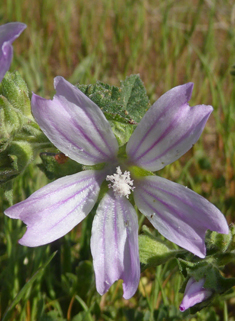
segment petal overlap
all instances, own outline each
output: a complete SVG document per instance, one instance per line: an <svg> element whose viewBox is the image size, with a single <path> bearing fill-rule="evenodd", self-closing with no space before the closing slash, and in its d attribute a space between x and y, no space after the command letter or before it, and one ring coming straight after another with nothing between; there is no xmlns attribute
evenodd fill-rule
<svg viewBox="0 0 235 321"><path fill-rule="evenodd" d="M97 200L101 184L105 176L104 171L85 171L58 179L35 192L28 198L26 200L14 205L5 211L5 214L10 217L16 219L21 219L27 226L27 231L19 242L20 244L31 247L37 246L49 243L65 235L75 226L84 219L93 207Z"/></svg>
<svg viewBox="0 0 235 321"><path fill-rule="evenodd" d="M11 22L13 23L8 23L0 26L0 82L1 82L5 74L8 70L10 66L12 60L13 52L12 44L15 39L19 36L26 27L26 25L22 23L16 22Z"/></svg>
<svg viewBox="0 0 235 321"><path fill-rule="evenodd" d="M159 98L154 104L146 113L132 135L127 145L127 153L131 162L150 171L156 171L161 169L167 165L173 162L188 151L199 138L209 116L213 109L211 106L201 105L190 107L187 102L191 97L193 86L192 82L184 85L178 86L170 90Z"/></svg>
<svg viewBox="0 0 235 321"><path fill-rule="evenodd" d="M133 296L137 289L140 276L140 268L138 248L138 222L136 213L133 207L125 197L115 197L112 192L108 192L104 197L100 203L93 221L91 243L91 248L96 279L96 286L98 291L101 295L105 293L116 280L123 279L123 284L124 298L128 299Z"/></svg>
<svg viewBox="0 0 235 321"><path fill-rule="evenodd" d="M32 111L36 120L45 134L56 147L75 161L85 165L92 165L109 161L113 161L116 157L118 149L118 144L109 124L99 107L77 88L68 82L62 77L55 77L55 84L56 94L52 100L44 99L37 95L33 94L32 99Z"/></svg>
<svg viewBox="0 0 235 321"><path fill-rule="evenodd" d="M226 220L222 213L212 204L204 198L191 190L181 185L172 182L166 179L155 176L149 176L142 179L137 185L134 191L134 196L135 202L139 209L150 221L157 230L166 238L200 257L205 257L206 251L204 241L206 229L208 229L222 233L227 234L229 230Z"/></svg>

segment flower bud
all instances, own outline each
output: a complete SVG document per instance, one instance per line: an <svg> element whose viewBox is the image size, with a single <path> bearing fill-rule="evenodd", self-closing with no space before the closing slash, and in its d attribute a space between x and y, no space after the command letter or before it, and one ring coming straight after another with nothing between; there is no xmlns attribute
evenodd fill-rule
<svg viewBox="0 0 235 321"><path fill-rule="evenodd" d="M182 312L191 307L206 300L212 295L213 291L209 289L204 288L203 286L205 282L205 277L198 281L196 281L191 277L188 282L186 286L184 296L182 301L179 307L180 311Z"/></svg>

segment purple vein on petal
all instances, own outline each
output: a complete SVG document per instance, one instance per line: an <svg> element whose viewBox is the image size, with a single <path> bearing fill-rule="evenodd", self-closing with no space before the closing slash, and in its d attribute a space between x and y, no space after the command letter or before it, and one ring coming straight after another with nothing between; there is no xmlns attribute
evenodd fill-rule
<svg viewBox="0 0 235 321"><path fill-rule="evenodd" d="M114 220L114 225L115 237L116 251L117 259L119 255L118 235L117 224L117 207L118 205L116 201L115 205L117 205L114 208L115 213L113 214L115 215ZM120 265L120 260L117 260L118 266L118 270L121 271L122 267Z"/></svg>
<svg viewBox="0 0 235 321"><path fill-rule="evenodd" d="M62 186L54 191L53 192L49 192L45 197L46 198L47 196L50 197L62 190L66 190L66 189L71 187L77 184L87 180L87 177L86 177L74 182L70 183L72 184L66 185L66 187ZM94 180L96 181L101 179L101 178L104 174L103 170L100 174L96 175L95 179L94 177L90 178L93 180L90 183L91 186ZM41 198L41 196L40 196L30 199L23 201L29 203L34 203L35 201L36 200ZM20 208L22 203L23 202L20 202L16 204L15 203L14 208L15 208L19 206ZM46 208L43 211L46 209L50 208L50 206ZM56 203L51 206L58 204ZM89 186L88 184L85 188L88 186ZM73 194L72 198L74 196ZM77 195L79 192L76 194Z"/></svg>
<svg viewBox="0 0 235 321"><path fill-rule="evenodd" d="M134 197L136 196L140 197L145 194L148 200L148 197L153 198L159 201L159 206L164 206L173 210L177 214L181 213L185 217L182 221L187 221L190 226L196 225L195 228L207 230L208 229L224 234L228 234L229 231L227 223L225 218L218 208L217 208L207 200L190 189L178 184L157 176L150 176L143 179L142 184L135 189L134 193ZM139 203L138 198L135 198L137 204L141 209L141 203Z"/></svg>
<svg viewBox="0 0 235 321"><path fill-rule="evenodd" d="M101 110L94 102L75 86L71 84L62 77L60 75L54 79L54 85L57 92L56 97L60 96L64 98L71 103L80 108L87 117L98 134L98 135L102 140L110 152L112 157L117 152L118 148L118 144L116 139L107 120ZM111 140L105 138L105 135L110 135L112 136ZM106 129L106 131L103 130L103 125Z"/></svg>
<svg viewBox="0 0 235 321"><path fill-rule="evenodd" d="M137 127L132 135L128 144L127 145L127 150L129 155L133 160L135 157L135 155L141 147L144 142L149 136L151 134L152 130L156 128L161 118L169 119L172 113L178 112L182 107L184 105L188 105L188 101L190 100L192 92L193 87L193 83L189 83L173 88L160 97L150 108L145 115ZM144 129L144 133L142 135L142 128L141 130L142 124ZM149 123L150 127L145 125Z"/></svg>
<svg viewBox="0 0 235 321"><path fill-rule="evenodd" d="M174 119L173 119L169 125L157 140L145 151L135 159L136 161L143 157L157 145L157 143L166 137L173 129L177 127L178 124L177 121L179 119L179 115L178 113ZM142 164L147 164L153 161L154 161L164 155L166 153L164 153L160 156L158 156L152 160L148 162ZM171 146L173 146L179 142L182 138L180 138L176 143ZM155 128L156 125L155 124L151 127L154 128ZM169 147L167 150L167 151L172 148L173 147ZM183 138L185 136L184 134ZM163 112L161 115L162 116ZM149 132L150 134L150 129Z"/></svg>
<svg viewBox="0 0 235 321"><path fill-rule="evenodd" d="M190 127L187 132L182 135L179 139L166 149L163 153L148 161L141 163L142 165L143 166L151 163L159 159L165 155L176 146L182 141L188 137L189 137L190 134L192 130L192 127ZM197 126L198 128L198 125L200 129L200 124L204 122L204 119L207 117L204 117ZM141 157L142 157L149 152L149 150L145 152L144 153ZM155 146L153 146L149 149L151 149ZM179 158L181 155L182 154L179 154ZM166 134L168 134L167 132ZM164 136L166 136L165 134ZM155 143L154 145L156 145Z"/></svg>
<svg viewBox="0 0 235 321"><path fill-rule="evenodd" d="M60 135L64 137L70 144L74 146L80 150L82 149L83 150L83 154L85 154L90 157L94 159L97 162L101 161L96 157L88 152L83 148L77 145L77 144L75 145L74 141L73 141L66 136L56 125L55 127L52 121L51 122L51 127L52 125L54 129L60 133ZM71 119L72 122L78 130L88 142L91 145L99 152L107 157L107 155L102 152L98 147L85 133L80 127L74 119ZM69 116L70 115L67 109L66 110ZM66 105L67 104L65 104L64 109ZM103 161L102 159L101 162Z"/></svg>
<svg viewBox="0 0 235 321"><path fill-rule="evenodd" d="M74 125L87 141L90 145L94 147L96 150L104 156L109 158L109 155L108 155L101 150L88 136L81 127L75 120L76 119L71 119ZM83 111L88 118L91 123L92 123L93 127L97 132L102 139L108 149L112 152L109 145L108 145L106 140L105 140L103 136L99 130L97 126L88 112L84 109L83 110ZM65 108L68 114L70 114L67 108L66 107L66 103L64 107Z"/></svg>
<svg viewBox="0 0 235 321"><path fill-rule="evenodd" d="M121 276L123 280L123 287L124 293L123 298L128 299L133 296L136 291L138 287L140 276L140 267L138 245L138 221L137 216L134 209L130 203L125 198L123 199L120 198L120 205L122 213L123 213L122 218L124 222L124 226L125 230L126 238L124 250L124 255L123 260L124 264Z"/></svg>
<svg viewBox="0 0 235 321"><path fill-rule="evenodd" d="M71 143L71 145L75 146L79 151L80 149L81 151L82 147L80 147L72 141L61 131L57 128L56 129L60 134L62 136L70 143ZM95 159L95 157L85 150L83 149L83 154L85 154L90 157L94 159Z"/></svg>
<svg viewBox="0 0 235 321"><path fill-rule="evenodd" d="M105 232L106 225L105 223L107 215L108 209L109 208L105 208L105 211L103 223L103 231L102 248L103 260L104 276L103 281L107 280L107 276L106 261L105 257L106 255L106 247L105 240L106 230ZM109 286L111 285L105 283L104 285L105 289L103 294L107 291L106 286L107 288L107 284L109 289ZM108 278L109 280L109 277Z"/></svg>
<svg viewBox="0 0 235 321"><path fill-rule="evenodd" d="M48 207L42 211L42 212L51 207L54 209L67 202L71 199L78 195L86 189L93 184L90 184L86 186L81 190L80 189L78 193L76 193L70 197L63 201ZM80 203L78 204L68 213L62 219L58 221L47 230L49 231L59 224L60 223L76 210L83 202L84 204L84 202L88 196L86 196L86 197L82 199ZM58 206L53 206L56 205Z"/></svg>
<svg viewBox="0 0 235 321"><path fill-rule="evenodd" d="M16 207L14 206L5 212L6 215L12 218L21 219L27 226L27 230L25 234L19 242L20 244L33 247L49 243L68 233L73 227L79 223L86 217L93 207L98 197L101 182L105 172L104 170L100 172L94 171L81 172L67 177L61 178L38 191L27 200L21 202L21 208ZM67 181L69 184L66 186ZM73 184L71 184L72 179Z"/></svg>
<svg viewBox="0 0 235 321"><path fill-rule="evenodd" d="M197 226L195 230L190 224L189 224L184 220L182 221L188 225L187 230L188 228L192 229L197 237L196 239L194 235L194 239L191 246L189 250L188 245L190 244L183 244L181 239L178 243L175 237L173 231L178 232L174 227L175 226L171 227L171 234L170 232L171 237L169 235L169 230L165 236L162 230L160 230L160 233L164 235L166 238L180 246L199 256L200 257L204 257L205 255L204 251L200 248L202 239L202 235L200 235L201 232L204 236L207 228L202 228ZM169 218L167 218L159 211L154 207L145 199L143 195L139 195L139 196L142 200L142 202L146 204L163 222L169 221ZM182 237L187 238L188 242L191 238L191 233L187 233ZM146 215L149 220L151 221L151 217L147 215ZM195 241L198 242L199 240L199 244L198 245L197 243L195 247ZM174 236L173 239L170 238ZM193 249L192 251L192 246L193 244ZM154 225L153 221L152 224ZM196 247L196 251L195 250Z"/></svg>
<svg viewBox="0 0 235 321"><path fill-rule="evenodd" d="M127 213L126 215L125 210L122 202L120 202L121 209L123 213L124 220L124 224L127 220L128 222ZM132 250L130 246L130 241L129 243L128 237L130 237L130 232L128 228L129 227L126 227L127 239L128 247L131 255ZM132 261L131 259L131 263L133 263Z"/></svg>
<svg viewBox="0 0 235 321"><path fill-rule="evenodd" d="M177 194L174 194L167 190L165 190L161 188L154 184L151 184L151 182L148 182L148 186L155 190L158 190L167 194L173 197L178 200L183 204L188 205L186 206L191 206L193 205L189 203L184 200L176 195ZM201 208L195 206L195 203L193 206L195 210L201 211ZM141 188L145 190L142 186ZM190 189L187 190L191 191ZM154 197L156 197L155 194Z"/></svg>
<svg viewBox="0 0 235 321"><path fill-rule="evenodd" d="M103 155L107 157L109 157L109 155L108 155L101 150L88 136L80 127L77 123L78 122L74 122L76 128L80 131L83 136L90 144L92 146L99 152Z"/></svg>
<svg viewBox="0 0 235 321"><path fill-rule="evenodd" d="M88 115L89 118L97 132L105 144L107 148L108 148L111 153L112 155L113 153L113 148L109 145L107 141L104 137L102 133L100 131L96 124L88 112L89 111L84 110L85 114Z"/></svg>
<svg viewBox="0 0 235 321"><path fill-rule="evenodd" d="M131 149L130 147L130 152L128 153L132 154L132 156L133 158L135 154L140 148L143 143L148 137L152 130L156 128L156 125L159 120L163 115L167 113L167 111L170 107L170 105L167 105L169 106L162 111L162 112L155 121L150 127L148 130L144 135L138 144L135 148L136 149L132 150ZM142 156L139 157L135 159L138 159Z"/></svg>
<svg viewBox="0 0 235 321"><path fill-rule="evenodd" d="M158 214L159 217L163 219L164 222L165 220L165 216L160 213L162 212L160 212L146 200L142 194L138 196L141 197L142 201L146 204L147 204L147 205L153 212ZM149 194L147 190L146 192L149 196L150 194L150 192ZM160 202L162 203L161 200Z"/></svg>
<svg viewBox="0 0 235 321"><path fill-rule="evenodd" d="M172 206L169 204L165 202L158 197L157 196L146 189L142 187L142 188L146 193L147 194L155 199L161 203L172 212L178 216L178 217L186 222L186 218L178 211ZM176 198L186 205L191 206L187 202L181 201L183 200L179 198L172 194L154 186L154 188L155 188L164 192L165 192L170 195ZM156 212L156 211L155 207L152 207L148 202L148 205L152 210ZM197 222L201 223L201 220L197 220L197 217L194 217L194 220L199 221ZM187 221L191 221L189 216L189 220L187 220ZM162 217L164 217L160 215L161 214L158 214ZM201 209L196 208L199 210Z"/></svg>

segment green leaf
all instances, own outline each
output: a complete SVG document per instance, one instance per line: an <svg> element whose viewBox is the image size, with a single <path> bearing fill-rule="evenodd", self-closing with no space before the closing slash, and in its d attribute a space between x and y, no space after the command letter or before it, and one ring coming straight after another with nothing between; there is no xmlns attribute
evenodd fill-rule
<svg viewBox="0 0 235 321"><path fill-rule="evenodd" d="M88 260L80 262L76 270L77 278L77 284L76 291L78 295L82 298L85 298L88 292L94 284L94 272L92 263L89 261Z"/></svg>
<svg viewBox="0 0 235 321"><path fill-rule="evenodd" d="M178 254L182 253L182 250L175 250L171 249L168 245L164 243L164 241L159 238L157 238L150 234L145 227L145 235L139 235L139 248L140 262L145 265L144 268L146 268L152 266L157 266L167 262L169 260L173 258Z"/></svg>
<svg viewBox="0 0 235 321"><path fill-rule="evenodd" d="M205 278L206 278L204 286L206 288L212 289L214 291L219 294L222 294L226 292L230 289L235 285L235 278L226 278L221 275L220 271L216 267L208 265L207 267L206 274Z"/></svg>
<svg viewBox="0 0 235 321"><path fill-rule="evenodd" d="M65 273L67 274L62 276L63 284L62 282L64 290L72 297L76 294L78 295L83 299L85 299L88 293L91 289L91 288L94 289L94 277L93 266L91 262L89 261L81 261L76 269L76 274L70 273Z"/></svg>
<svg viewBox="0 0 235 321"><path fill-rule="evenodd" d="M137 123L140 121L148 109L149 107L149 100L146 93L143 83L140 78L139 75L131 75L124 80L126 81L121 82L120 100L122 101L123 107L123 108L133 120Z"/></svg>
<svg viewBox="0 0 235 321"><path fill-rule="evenodd" d="M7 320L7 319L9 315L12 310L17 304L27 293L31 288L35 280L36 280L42 276L42 275L45 271L45 269L50 262L53 258L55 256L56 252L54 252L49 258L38 270L29 280L23 287L12 302L6 311L3 317L2 321Z"/></svg>
<svg viewBox="0 0 235 321"><path fill-rule="evenodd" d="M42 159L42 164L37 165L45 174L49 179L56 179L64 176L73 174L78 172L82 170L83 169L82 165L70 159L62 153L50 153L44 152L40 154L41 161Z"/></svg>
<svg viewBox="0 0 235 321"><path fill-rule="evenodd" d="M72 320L81 321L79 320L84 321L82 320L87 321L93 321L93 319L91 313L90 314L91 306L89 309L88 307L84 301L77 295L75 295L75 298L80 304L84 310L84 313L80 313L78 319L77 316Z"/></svg>
<svg viewBox="0 0 235 321"><path fill-rule="evenodd" d="M86 95L100 107L109 122L114 133L120 146L124 145L129 139L134 129L133 124L135 123L128 114L128 112L123 109L120 93L121 89L117 87L112 86L99 82L94 85L90 85L86 86L82 85L77 85L79 89L83 91Z"/></svg>
<svg viewBox="0 0 235 321"><path fill-rule="evenodd" d="M90 311L83 311L81 312L72 318L72 321L92 321L94 320L89 312Z"/></svg>
<svg viewBox="0 0 235 321"><path fill-rule="evenodd" d="M122 82L120 88L99 82L94 85L76 85L81 90L93 101L100 107L111 126L120 146L123 146L129 139L136 125L141 119L150 106L146 91L142 82L140 79L139 75L132 75L128 77Z"/></svg>

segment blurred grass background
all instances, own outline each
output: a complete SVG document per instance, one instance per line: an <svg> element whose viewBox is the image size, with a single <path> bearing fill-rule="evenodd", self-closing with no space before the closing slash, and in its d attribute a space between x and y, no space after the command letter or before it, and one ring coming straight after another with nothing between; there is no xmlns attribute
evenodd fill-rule
<svg viewBox="0 0 235 321"><path fill-rule="evenodd" d="M145 85L152 103L161 95L172 87L189 81L194 82L194 90L190 104L210 104L215 108L199 142L180 160L162 170L160 174L177 182L188 186L214 203L226 216L229 222L235 222L235 182L234 178L235 148L235 99L234 80L230 73L232 67L235 62L235 3L231 0L164 0L121 0L117 1L105 0L2 0L0 8L0 24L18 20L25 23L29 26L14 43L14 59L10 70L18 70L26 81L31 91L48 98L54 94L53 82L54 76L61 75L71 82L89 84L99 80L117 86L128 74L139 73ZM1 317L12 302L12 307L3 320L35 320L44 321L61 320L84 321L89 320L148 321L159 320L235 320L234 293L227 294L226 299L218 299L212 307L206 309L194 316L180 313L177 308L183 295L178 293L182 280L173 261L154 269L149 269L142 274L139 291L130 301L122 299L121 281L117 282L105 296L101 297L96 293L89 246L89 230L92 220L92 215L64 238L48 246L32 249L24 248L16 243L25 230L20 222L12 221L1 214L0 252ZM15 202L20 201L48 181L33 163L15 183ZM40 272L32 284L23 293L20 302L12 301L23 286L57 248L59 252L43 273ZM234 264L226 266L225 275L230 276L234 275Z"/></svg>

